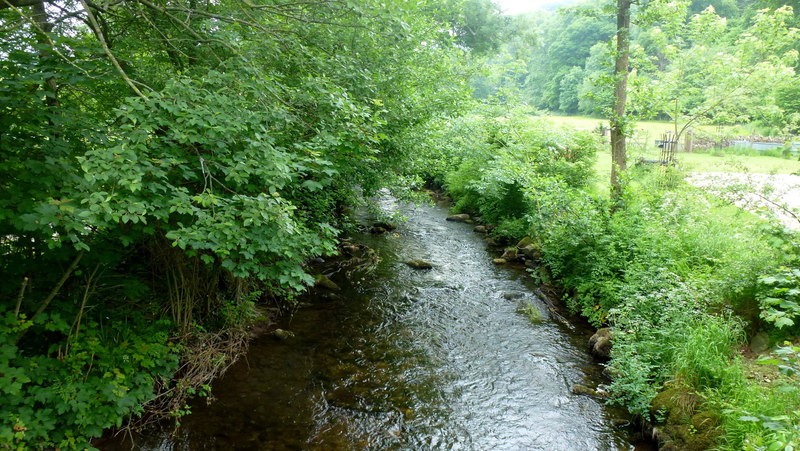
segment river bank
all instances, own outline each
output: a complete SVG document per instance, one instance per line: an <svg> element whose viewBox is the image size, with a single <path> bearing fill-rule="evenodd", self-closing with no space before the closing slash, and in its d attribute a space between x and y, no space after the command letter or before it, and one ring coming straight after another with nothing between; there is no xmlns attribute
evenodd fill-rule
<svg viewBox="0 0 800 451"><path fill-rule="evenodd" d="M275 325L292 334L281 340L267 334L252 341L248 355L213 386L214 403L198 400L174 436L153 431L134 438L139 449L294 449L401 449L521 447L529 449L631 449L638 439L623 411L606 408L598 399L573 393L575 385L596 386L603 383L601 370L586 353L586 342L591 331L579 325L567 326L554 319L544 301L533 294L538 287L522 268L496 266L482 235L473 232L473 225L444 221L449 212L441 207L399 205L388 199L380 204L384 212L398 212L407 217L394 232L359 235L352 240L374 249L380 260L373 266L351 271L329 260L321 268L341 290L319 290L301 300L301 308ZM522 303L538 308L543 321L534 323L519 310ZM433 266L428 270L413 269L405 262L422 258ZM123 449L131 443L108 443L102 449Z"/></svg>

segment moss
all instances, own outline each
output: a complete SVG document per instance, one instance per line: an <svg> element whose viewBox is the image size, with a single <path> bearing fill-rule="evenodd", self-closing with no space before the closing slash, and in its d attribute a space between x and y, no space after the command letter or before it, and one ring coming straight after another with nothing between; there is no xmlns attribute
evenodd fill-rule
<svg viewBox="0 0 800 451"><path fill-rule="evenodd" d="M658 417L662 414L668 423L688 423L690 420L696 406L705 401L702 397L681 386L672 386L663 390L653 399L651 411Z"/></svg>
<svg viewBox="0 0 800 451"><path fill-rule="evenodd" d="M678 386L673 386L665 389L653 399L651 410L657 418L663 418L662 437L665 441L660 449L692 450L705 450L713 448L721 434L719 414L712 410L704 410L705 399L686 388Z"/></svg>
<svg viewBox="0 0 800 451"><path fill-rule="evenodd" d="M704 432L716 430L720 424L720 418L717 412L709 410L705 410L694 415L691 420L691 423L697 432Z"/></svg>
<svg viewBox="0 0 800 451"><path fill-rule="evenodd" d="M532 245L537 247L538 248L539 247L530 236L526 236L520 240L517 244L517 247L521 249Z"/></svg>

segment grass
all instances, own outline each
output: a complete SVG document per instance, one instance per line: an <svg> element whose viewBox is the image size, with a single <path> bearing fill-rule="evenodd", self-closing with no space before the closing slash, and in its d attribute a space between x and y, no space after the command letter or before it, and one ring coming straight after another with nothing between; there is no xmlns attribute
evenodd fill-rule
<svg viewBox="0 0 800 451"><path fill-rule="evenodd" d="M800 160L758 155L736 155L732 153L728 153L724 150L711 153L703 151L690 153L680 152L676 155L678 168L686 172L713 172L783 174L800 174ZM596 176L595 183L595 188L601 190L608 190L611 168L611 155L609 146L597 153L594 166ZM633 141L628 148L628 165L634 165L640 158L649 159L659 159L660 152L651 141L649 146L642 146Z"/></svg>
<svg viewBox="0 0 800 451"><path fill-rule="evenodd" d="M530 303L526 302L518 307L517 312L521 313L527 317L532 323L541 323L542 319L541 311L537 307Z"/></svg>
<svg viewBox="0 0 800 451"><path fill-rule="evenodd" d="M677 153L677 159L679 167L688 172L742 172L776 174L794 174L800 172L800 161L776 157L760 156L713 155L709 153ZM611 170L611 156L609 148L597 153L595 164L595 172L598 177L597 182L603 186L607 186ZM638 158L656 159L660 156L657 150L651 150L644 152L632 150L629 154L629 164L634 164Z"/></svg>
<svg viewBox="0 0 800 451"><path fill-rule="evenodd" d="M709 152L679 153L677 157L679 166L687 172L742 172L788 174L800 172L800 161L769 156L749 155L734 155L734 151L722 149L713 154ZM673 124L665 121L638 121L636 125L636 132L628 143L629 164L634 163L638 158L659 159L659 150L655 146L655 140L665 132L673 129ZM607 124L604 119L581 116L545 116L556 125L565 125L580 130L595 130L601 122ZM601 181L610 177L611 156L609 150L598 154L595 167ZM750 133L746 126L725 126L722 130L733 134ZM717 127L700 125L696 128L710 132L716 131Z"/></svg>
<svg viewBox="0 0 800 451"><path fill-rule="evenodd" d="M583 116L572 116L546 115L547 119L558 125L565 125L580 130L593 130L598 128L599 124L603 124L608 125L608 119ZM635 131L636 135L649 137L651 141L656 139L666 132L674 130L674 123L667 121L656 121L637 121ZM742 125L735 126L724 126L720 128L725 132L736 135L741 134L751 134L754 132L748 126ZM711 133L719 131L718 127L714 125L700 125L694 127L695 129ZM679 127L683 125L679 123Z"/></svg>

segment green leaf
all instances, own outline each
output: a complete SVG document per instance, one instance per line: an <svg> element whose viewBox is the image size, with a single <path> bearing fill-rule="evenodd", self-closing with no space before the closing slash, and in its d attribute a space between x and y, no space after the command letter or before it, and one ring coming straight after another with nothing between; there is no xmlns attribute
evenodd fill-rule
<svg viewBox="0 0 800 451"><path fill-rule="evenodd" d="M309 190L310 191L315 191L319 190L323 188L323 185L316 181L312 180L306 180L300 185L303 187Z"/></svg>

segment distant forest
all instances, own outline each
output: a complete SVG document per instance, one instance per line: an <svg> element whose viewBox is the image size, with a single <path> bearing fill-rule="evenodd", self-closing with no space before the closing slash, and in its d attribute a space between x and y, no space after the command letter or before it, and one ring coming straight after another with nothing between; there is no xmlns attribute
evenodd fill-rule
<svg viewBox="0 0 800 451"><path fill-rule="evenodd" d="M771 0L742 1L730 0L709 0L677 1L657 0L642 6L633 6L633 26L631 32L631 68L629 88L629 111L641 118L673 119L677 115L701 115L706 123L725 124L756 122L777 132L796 133L800 127L800 85L795 74L800 46L796 28L800 25L791 5ZM473 80L476 98L502 102L516 96L539 109L568 114L603 114L612 102L613 37L616 30L613 11L607 3L591 0L554 11L542 11L486 22L486 26L497 26L497 51L483 74Z"/></svg>

